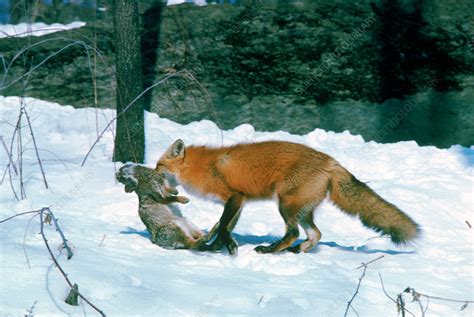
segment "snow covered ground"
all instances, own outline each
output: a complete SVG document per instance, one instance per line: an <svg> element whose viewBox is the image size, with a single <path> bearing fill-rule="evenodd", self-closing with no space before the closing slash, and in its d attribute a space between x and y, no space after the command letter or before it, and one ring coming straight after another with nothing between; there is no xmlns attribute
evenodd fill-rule
<svg viewBox="0 0 474 317"><path fill-rule="evenodd" d="M41 36L47 34L77 28L79 28L87 24L84 22L75 21L65 25L63 24L56 23L49 25L40 22L38 23L22 23L14 25L8 24L0 25L0 38L11 37Z"/></svg>
<svg viewBox="0 0 474 317"><path fill-rule="evenodd" d="M135 194L126 194L114 177L115 166L111 161L114 137L108 131L81 169L80 162L96 137L96 114L95 109L78 109L28 98L26 102L50 188L45 190L27 127L22 129L23 157L23 174L27 199L15 201L7 176L0 188L0 220L20 212L51 206L67 237L77 251L69 262L61 253L60 263L81 292L110 316L343 316L347 303L356 289L362 269L356 269L360 264L384 256L369 266L352 306L360 316L397 316L396 305L383 294L378 273L383 276L386 291L393 297L409 286L422 293L462 300L474 300L473 267L473 229L468 227L466 220L473 224L474 148L455 146L446 150L419 146L414 142L378 144L347 133L335 133L318 130L302 136L279 132L257 132L248 124L223 132L225 144L265 140L286 140L303 143L331 155L381 195L401 208L423 227L423 235L415 245L401 249L362 226L359 220L348 217L327 201L319 208L314 220L324 235L318 247L306 254L259 255L253 250L256 245L270 243L285 231L275 203L268 201L247 204L233 234L240 245L238 255L217 254L166 250L152 244L137 214L137 198ZM63 303L69 289L49 258L39 233L38 217L33 220L27 230L28 215L1 223L0 316L21 316L35 303L34 316L92 316L96 313L85 304L75 307ZM170 143L181 137L186 143L220 145L221 133L214 123L205 121L182 125L146 113L146 164L152 166ZM222 214L222 206L191 195L179 187L181 193L191 198L191 203L179 206L184 215L201 228L208 230ZM0 135L9 143L19 112L19 99L15 97L0 97ZM462 304L431 299L426 316L474 316L474 304L460 311ZM114 116L114 110L103 110L97 116L100 129ZM53 248L60 244L58 234L48 225L46 233ZM417 316L421 316L420 308L406 295L407 308ZM3 171L9 160L1 147L0 162ZM13 176L13 183L18 191L18 176ZM24 256L23 239L30 266ZM347 316L357 316L352 309Z"/></svg>

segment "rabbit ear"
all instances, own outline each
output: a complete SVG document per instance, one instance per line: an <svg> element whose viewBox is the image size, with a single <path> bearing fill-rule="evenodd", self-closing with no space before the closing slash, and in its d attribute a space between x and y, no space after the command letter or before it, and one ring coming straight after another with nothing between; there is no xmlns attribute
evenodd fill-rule
<svg viewBox="0 0 474 317"><path fill-rule="evenodd" d="M183 158L185 155L185 146L184 142L180 139L178 139L167 149L166 153L166 157L170 159L179 158Z"/></svg>

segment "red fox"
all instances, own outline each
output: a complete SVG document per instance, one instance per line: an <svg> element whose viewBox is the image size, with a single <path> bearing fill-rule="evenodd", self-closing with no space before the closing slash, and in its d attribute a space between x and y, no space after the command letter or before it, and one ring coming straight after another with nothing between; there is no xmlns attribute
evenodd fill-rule
<svg viewBox="0 0 474 317"><path fill-rule="evenodd" d="M285 250L296 252L307 252L317 244L322 234L313 222L313 210L328 196L342 211L354 216L358 215L364 225L384 234L389 234L394 244L403 244L415 238L420 231L419 226L407 215L394 205L384 200L364 183L360 181L331 157L301 144L279 141L273 141L245 144L216 148L204 146L186 146L182 140L177 140L170 146L157 163L156 168L157 172L166 172L175 176L178 182L186 188L203 196L211 195L225 203L217 233L217 237L211 245L204 245L204 250L219 251L224 245L232 255L237 251L237 245L230 233L238 220L243 204L250 199L277 198L279 211L286 224L286 233L282 239L267 246L258 246L254 249L259 253L270 253ZM300 244L292 247L299 235L298 224L305 230L308 239Z"/></svg>

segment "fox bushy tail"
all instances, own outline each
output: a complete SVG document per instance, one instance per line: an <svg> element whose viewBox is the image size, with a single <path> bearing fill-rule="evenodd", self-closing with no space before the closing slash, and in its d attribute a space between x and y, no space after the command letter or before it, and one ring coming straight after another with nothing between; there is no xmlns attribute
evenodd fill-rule
<svg viewBox="0 0 474 317"><path fill-rule="evenodd" d="M365 226L383 234L390 235L392 242L396 244L404 244L415 238L420 232L419 226L407 215L394 205L386 201L365 184L357 179L349 172L337 163L331 173L330 192L330 199L342 210L351 215L358 215Z"/></svg>

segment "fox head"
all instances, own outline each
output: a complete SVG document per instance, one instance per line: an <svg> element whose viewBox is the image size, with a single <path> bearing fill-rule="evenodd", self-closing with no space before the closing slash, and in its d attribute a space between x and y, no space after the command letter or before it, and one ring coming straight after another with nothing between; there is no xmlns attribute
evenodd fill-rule
<svg viewBox="0 0 474 317"><path fill-rule="evenodd" d="M181 167L183 163L185 156L185 146L184 142L180 139L178 139L170 146L162 156L157 163L155 170L159 173L167 173L174 174L179 173Z"/></svg>

